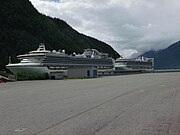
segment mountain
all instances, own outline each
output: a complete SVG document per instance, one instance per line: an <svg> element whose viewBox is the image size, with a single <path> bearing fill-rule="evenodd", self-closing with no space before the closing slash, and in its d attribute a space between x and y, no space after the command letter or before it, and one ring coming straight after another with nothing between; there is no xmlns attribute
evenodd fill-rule
<svg viewBox="0 0 180 135"><path fill-rule="evenodd" d="M150 51L143 54L143 56L150 57L154 57L155 59L155 69L180 69L180 41L178 41L167 48L162 50L156 51Z"/></svg>
<svg viewBox="0 0 180 135"><path fill-rule="evenodd" d="M57 50L61 49L65 49L68 54L75 52L82 53L84 49L89 48L94 48L100 51L100 52L104 52L108 53L112 58L117 58L121 56L109 45L103 42L91 37L85 35L80 33L75 30L64 21L56 18L49 17L39 13L33 6L30 1L26 0L0 0L0 57L1 61L0 62L0 69L3 69L8 62L8 57L11 56L12 58L12 62L18 62L16 57L17 55L26 53L32 50L37 49L40 43L44 43L47 49L52 50L56 49Z"/></svg>

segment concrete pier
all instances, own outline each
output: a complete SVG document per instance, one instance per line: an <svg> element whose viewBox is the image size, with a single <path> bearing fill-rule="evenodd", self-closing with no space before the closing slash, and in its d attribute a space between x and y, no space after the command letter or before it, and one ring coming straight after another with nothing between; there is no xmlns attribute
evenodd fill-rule
<svg viewBox="0 0 180 135"><path fill-rule="evenodd" d="M33 81L25 81L11 82L0 84L0 135L180 135L180 72L174 72L172 73L153 73L132 75L120 76L112 76L90 79L51 80Z"/></svg>

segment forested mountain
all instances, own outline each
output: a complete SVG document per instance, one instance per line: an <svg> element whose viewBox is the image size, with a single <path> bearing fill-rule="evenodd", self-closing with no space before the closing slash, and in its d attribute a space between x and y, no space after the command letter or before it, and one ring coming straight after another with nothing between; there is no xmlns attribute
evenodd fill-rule
<svg viewBox="0 0 180 135"><path fill-rule="evenodd" d="M165 49L157 51L149 51L143 54L143 56L150 57L154 57L155 59L155 68L158 69L180 69L180 41L178 42L177 42Z"/></svg>
<svg viewBox="0 0 180 135"><path fill-rule="evenodd" d="M106 52L112 57L116 58L120 56L111 46L94 38L81 34L75 30L64 21L56 18L52 18L41 14L36 10L29 0L0 0L0 69L4 68L8 61L8 57L12 55L12 62L17 62L16 55L23 54L36 49L40 43L44 43L47 49L51 50L55 49L59 50L60 49L65 49L67 53L74 53L72 52L82 53L84 49L89 48L93 48L97 49L101 52Z"/></svg>

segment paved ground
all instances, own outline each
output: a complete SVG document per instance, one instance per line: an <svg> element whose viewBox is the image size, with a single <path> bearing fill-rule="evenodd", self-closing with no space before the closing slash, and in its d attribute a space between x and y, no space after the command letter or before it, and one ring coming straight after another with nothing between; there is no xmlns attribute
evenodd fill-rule
<svg viewBox="0 0 180 135"><path fill-rule="evenodd" d="M92 79L70 80L56 80L15 82L0 84L0 134L3 135L180 135L180 73L155 73L153 74L130 75L124 76L116 76Z"/></svg>

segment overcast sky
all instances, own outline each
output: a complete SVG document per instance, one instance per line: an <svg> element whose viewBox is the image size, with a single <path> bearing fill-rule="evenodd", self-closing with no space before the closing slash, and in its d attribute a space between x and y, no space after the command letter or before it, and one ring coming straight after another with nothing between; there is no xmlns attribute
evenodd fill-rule
<svg viewBox="0 0 180 135"><path fill-rule="evenodd" d="M50 16L59 18L64 20L75 29L81 33L94 37L109 44L118 52L124 56L128 57L133 53L142 53L152 49L157 50L165 48L175 42L180 40L180 0L30 0L35 7L42 13Z"/></svg>

